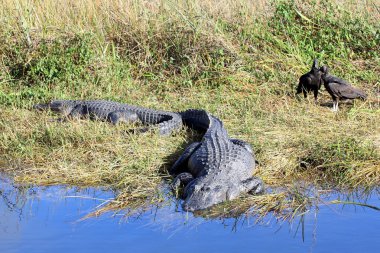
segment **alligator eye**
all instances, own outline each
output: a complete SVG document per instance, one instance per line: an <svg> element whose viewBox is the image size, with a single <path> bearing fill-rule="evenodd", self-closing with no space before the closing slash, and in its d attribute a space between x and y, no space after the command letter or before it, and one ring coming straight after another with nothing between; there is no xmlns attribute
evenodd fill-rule
<svg viewBox="0 0 380 253"><path fill-rule="evenodd" d="M206 187L202 187L202 189L200 190L205 191L209 191L212 189L208 186Z"/></svg>

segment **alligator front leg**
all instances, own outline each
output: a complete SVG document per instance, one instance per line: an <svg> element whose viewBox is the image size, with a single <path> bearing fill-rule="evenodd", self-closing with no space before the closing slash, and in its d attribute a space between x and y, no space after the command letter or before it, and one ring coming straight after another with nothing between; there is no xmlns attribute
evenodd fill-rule
<svg viewBox="0 0 380 253"><path fill-rule="evenodd" d="M257 194L262 193L264 189L262 180L259 178L255 177L251 177L251 178L245 180L240 183L238 187L234 186L229 188L226 193L226 200L230 200L234 199L239 196L240 193L245 192L243 193Z"/></svg>
<svg viewBox="0 0 380 253"><path fill-rule="evenodd" d="M135 121L139 120L138 115L134 112L126 110L117 110L119 111L115 111L108 114L107 119L109 121L113 124L115 125L119 123L120 122L127 122L125 123L133 122L137 122Z"/></svg>
<svg viewBox="0 0 380 253"><path fill-rule="evenodd" d="M78 105L77 105L67 114L67 118L74 119L79 119L84 118L89 116L88 110L87 106L80 104Z"/></svg>
<svg viewBox="0 0 380 253"><path fill-rule="evenodd" d="M191 155L200 147L201 143L199 142L194 142L188 146L182 154L173 165L170 169L169 172L172 176L179 173L181 168L186 167L187 169L187 163Z"/></svg>
<svg viewBox="0 0 380 253"><path fill-rule="evenodd" d="M244 186L248 193L253 194L258 194L263 192L264 190L264 186L263 182L260 178L256 177L253 176L247 180L246 179L243 183L243 187Z"/></svg>
<svg viewBox="0 0 380 253"><path fill-rule="evenodd" d="M188 172L185 172L178 174L173 181L172 186L174 190L178 189L181 185L185 187L185 186L193 180L194 180L194 178L192 174Z"/></svg>

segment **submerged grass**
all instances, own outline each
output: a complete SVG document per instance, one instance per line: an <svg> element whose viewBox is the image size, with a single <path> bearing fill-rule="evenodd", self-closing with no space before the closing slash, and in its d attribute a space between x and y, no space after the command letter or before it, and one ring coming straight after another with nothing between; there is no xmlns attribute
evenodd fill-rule
<svg viewBox="0 0 380 253"><path fill-rule="evenodd" d="M119 192L118 197L96 213L127 208L130 212L164 201L161 179L169 179L166 169L171 165L189 143L200 138L197 134L185 129L169 137L160 137L154 133L139 135L128 133L132 125L115 127L103 122L75 121L60 123L50 121L54 116L48 113L41 114L30 110L32 104L57 98L66 99L108 99L153 108L173 111L191 108L203 108L222 119L231 136L249 141L253 146L260 165L254 174L263 178L268 190L267 194L259 196L245 196L235 201L218 206L203 215L214 216L247 214L263 216L271 212L282 218L292 218L295 214L303 212L315 202L320 192L335 190L352 191L377 187L380 182L380 105L379 98L380 50L380 1L333 1L329 2L309 1L198 1L112 1L101 2L87 0L62 2L46 1L42 5L34 1L15 1L5 0L0 11L0 164L2 169L20 183L43 185L62 184L111 187ZM294 92L300 75L307 71L314 56L331 67L333 73L348 80L369 94L369 101L342 106L341 111L336 115L325 105L331 98L322 90L320 106L295 97Z"/></svg>

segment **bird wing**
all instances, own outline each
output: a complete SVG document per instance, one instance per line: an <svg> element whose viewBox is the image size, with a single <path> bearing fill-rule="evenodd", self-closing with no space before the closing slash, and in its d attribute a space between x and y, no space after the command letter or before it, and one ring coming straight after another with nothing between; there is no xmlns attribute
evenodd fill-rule
<svg viewBox="0 0 380 253"><path fill-rule="evenodd" d="M362 91L350 85L348 85L336 82L329 82L328 84L331 91L335 96L340 98L347 99L361 98L365 99L367 95Z"/></svg>
<svg viewBox="0 0 380 253"><path fill-rule="evenodd" d="M339 78L335 76L329 75L326 79L325 81L329 83L337 83L343 85L351 86L351 84L347 81L343 79Z"/></svg>

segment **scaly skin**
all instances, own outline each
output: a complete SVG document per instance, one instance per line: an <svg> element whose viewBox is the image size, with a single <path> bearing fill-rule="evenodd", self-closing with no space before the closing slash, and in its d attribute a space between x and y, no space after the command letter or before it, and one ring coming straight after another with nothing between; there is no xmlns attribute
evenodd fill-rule
<svg viewBox="0 0 380 253"><path fill-rule="evenodd" d="M139 120L145 124L154 124L158 126L161 134L168 134L181 127L182 122L193 129L205 131L202 141L190 145L172 167L169 173L177 175L175 181L177 185L181 183L185 184L183 209L189 211L194 211L204 209L227 200L238 198L239 194L248 192L257 193L263 192L263 184L261 179L252 176L255 163L254 155L250 145L242 140L230 139L221 121L203 110L188 110L184 112L176 113L153 110L135 106L102 100L89 101L69 100L57 100L46 104L38 104L33 107L39 110L49 109L66 117L79 118L87 118L103 120L107 120L115 124L121 121L134 121Z"/></svg>
<svg viewBox="0 0 380 253"><path fill-rule="evenodd" d="M144 124L151 125L153 124L157 126L161 135L167 135L182 127L182 120L180 115L176 113L158 110L154 110L136 106L109 101L99 100L88 101L76 100L56 100L46 104L38 104L34 106L34 109L41 110L45 110L49 109L53 111L61 114L65 117L74 118L86 118L110 121L111 123L116 124L121 121L126 122L130 122L139 121Z"/></svg>
<svg viewBox="0 0 380 253"><path fill-rule="evenodd" d="M187 211L193 211L205 209L219 203L237 198L242 193L250 192L255 193L260 193L263 189L263 184L261 179L252 176L255 165L254 155L249 144L241 140L233 139L229 138L227 132L222 123L219 119L202 110L190 110L180 113L185 124L192 128L200 130L206 131L201 142L197 142L190 145L172 167L170 173L176 175L173 186L178 187L180 183L184 184L184 200L183 209Z"/></svg>

